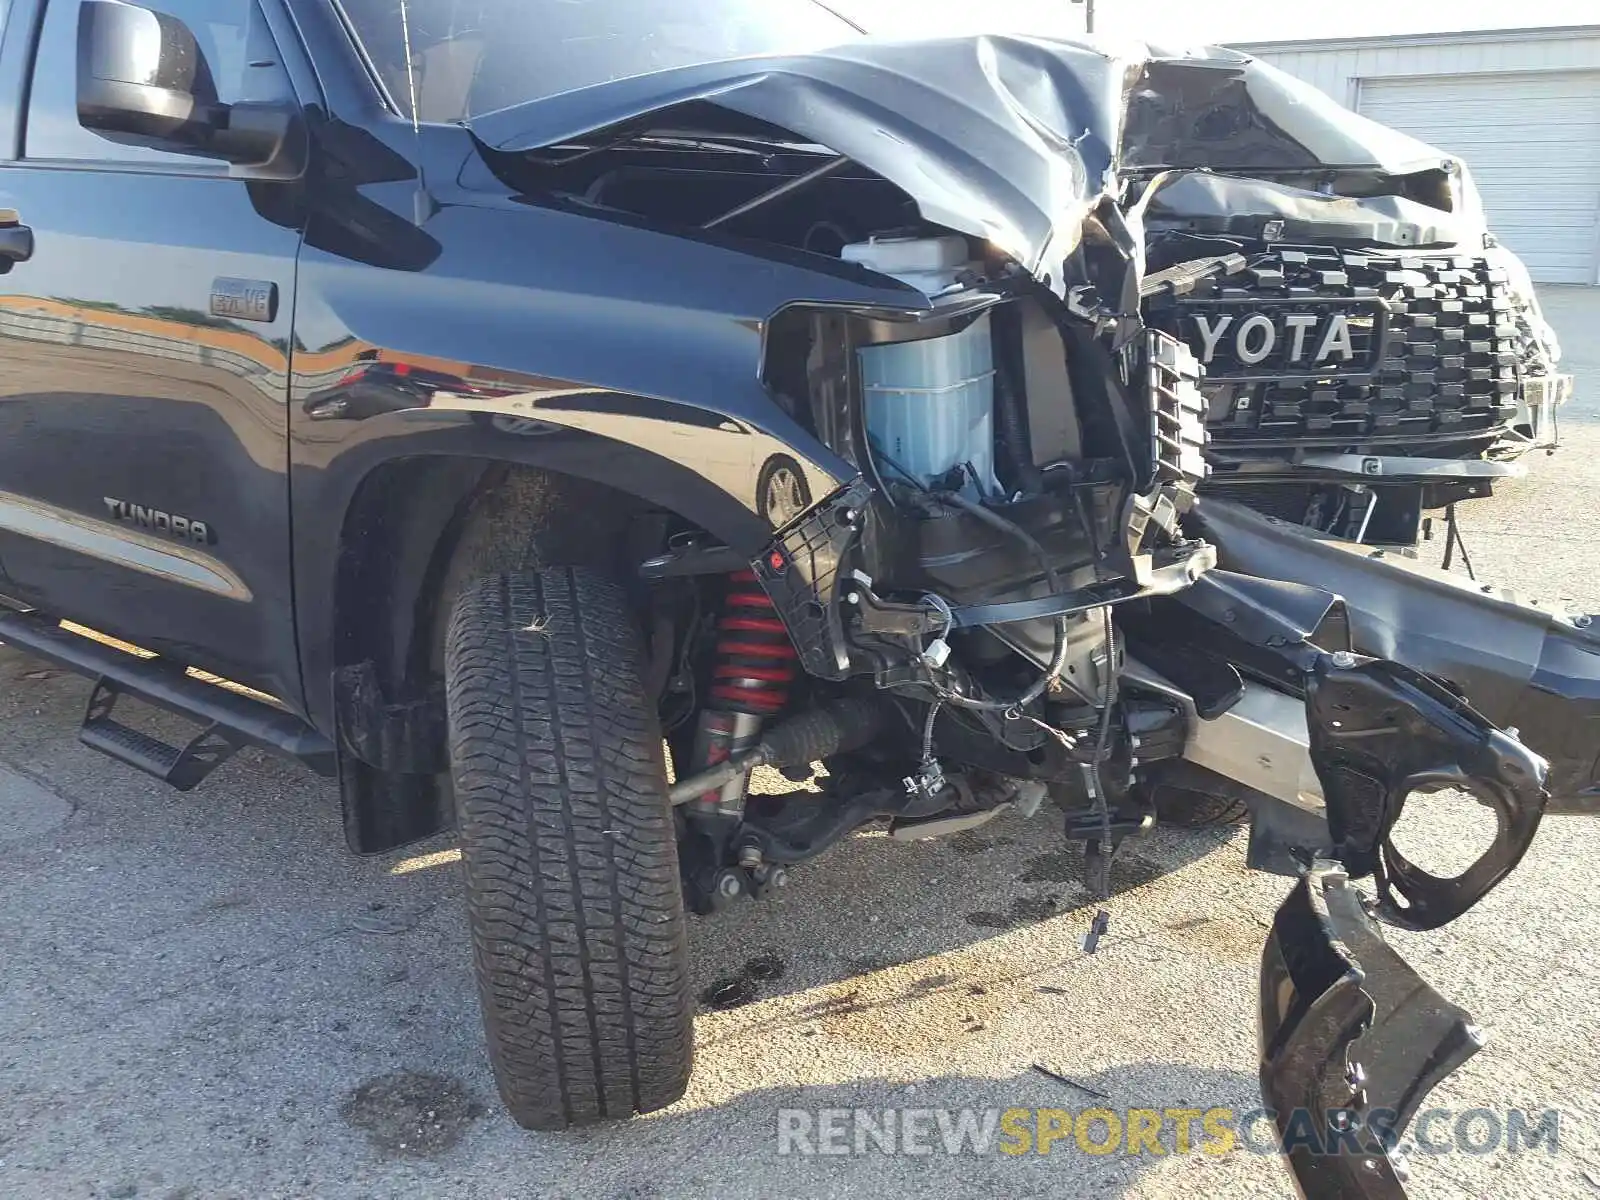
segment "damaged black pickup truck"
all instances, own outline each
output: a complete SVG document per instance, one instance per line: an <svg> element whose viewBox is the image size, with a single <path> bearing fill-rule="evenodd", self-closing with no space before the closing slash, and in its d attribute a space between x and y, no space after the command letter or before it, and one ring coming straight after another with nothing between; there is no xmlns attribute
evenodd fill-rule
<svg viewBox="0 0 1600 1200"><path fill-rule="evenodd" d="M1587 619L1549 612L1359 544L1385 512L1357 515L1335 457L1495 456L1508 437L1540 438L1560 377L1524 273L1489 241L1460 164L1336 108L1269 69L1223 50L1188 57L1019 38L875 41L810 0L609 0L165 0L160 11L107 0L12 0L0 49L0 334L0 639L94 678L82 741L185 789L246 744L283 752L338 780L350 847L368 855L457 829L490 1053L507 1107L527 1127L550 1128L658 1109L684 1093L693 1055L685 916L760 897L844 835L878 821L900 840L938 837L1052 802L1099 889L1116 848L1154 822L1249 809L1251 863L1299 878L1272 928L1261 989L1263 1091L1282 1121L1307 1112L1354 1152L1290 1158L1308 1196L1397 1194L1393 1139L1428 1088L1475 1049L1473 1030L1381 941L1380 922L1427 930L1459 916L1517 866L1548 803L1600 790L1600 641ZM1465 789L1498 818L1495 842L1464 875L1436 879L1402 856L1388 835L1413 793ZM1319 521L1233 503L1214 484L1289 470L1329 472ZM174 746L130 722L130 695L197 721L193 740ZM806 773L821 760L826 786L781 797L748 794L754 768Z"/></svg>

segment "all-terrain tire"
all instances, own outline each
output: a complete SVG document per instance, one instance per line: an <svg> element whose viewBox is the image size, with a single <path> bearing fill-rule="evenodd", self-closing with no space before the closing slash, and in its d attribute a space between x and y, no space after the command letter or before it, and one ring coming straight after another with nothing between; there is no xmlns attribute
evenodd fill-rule
<svg viewBox="0 0 1600 1200"><path fill-rule="evenodd" d="M454 605L444 644L452 771L477 978L492 1065L505 1105L524 1128L553 1129L660 1109L683 1095L692 1067L692 1000L676 843L658 721L641 684L642 647L621 587L591 570L565 568L492 576L466 585Z"/></svg>

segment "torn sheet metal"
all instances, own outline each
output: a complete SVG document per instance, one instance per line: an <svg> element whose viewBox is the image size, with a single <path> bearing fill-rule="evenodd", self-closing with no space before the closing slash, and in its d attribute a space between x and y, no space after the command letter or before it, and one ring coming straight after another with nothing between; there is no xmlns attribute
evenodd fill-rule
<svg viewBox="0 0 1600 1200"><path fill-rule="evenodd" d="M1119 198L1125 173L1202 169L1233 173L1355 167L1395 175L1440 168L1449 156L1346 110L1313 88L1247 56L1219 48L1171 58L1144 46L1012 36L982 36L911 42L865 39L816 53L739 59L679 68L609 82L474 117L468 125L491 148L514 153L548 148L650 118L654 129L705 104L770 123L856 160L906 190L927 220L985 239L1062 294L1066 260L1078 246L1087 216L1106 198Z"/></svg>

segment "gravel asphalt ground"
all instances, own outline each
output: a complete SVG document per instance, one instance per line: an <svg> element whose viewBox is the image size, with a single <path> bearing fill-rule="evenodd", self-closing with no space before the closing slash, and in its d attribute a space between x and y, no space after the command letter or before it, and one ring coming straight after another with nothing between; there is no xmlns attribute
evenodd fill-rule
<svg viewBox="0 0 1600 1200"><path fill-rule="evenodd" d="M554 1136L524 1133L500 1114L482 1046L457 875L448 840L363 862L344 852L333 788L287 765L246 754L185 796L82 750L74 739L87 685L0 649L0 1197L516 1197L666 1200L670 1197L1153 1197L1293 1195L1280 1164L1241 1145L1224 1154L1084 1154L1066 1137L1047 1154L780 1154L779 1109L1253 1108L1258 950L1287 881L1245 871L1242 834L1158 832L1119 862L1109 937L1091 958L1078 945L1094 910L1052 819L1007 819L951 841L904 845L861 834L800 871L778 897L693 924L699 1066L689 1096L667 1111L629 1123ZM1435 987L1472 1011L1491 1036L1488 1047L1434 1095L1449 1110L1559 1110L1559 1147L1416 1157L1413 1196L1600 1196L1600 938L1600 817L1551 816L1521 869L1480 907L1441 933L1392 937ZM1600 613L1600 290L1550 289L1551 311L1583 383L1564 419L1565 447L1493 500L1465 509L1464 527L1479 575ZM1474 825L1443 814L1432 834L1445 852L1464 850Z"/></svg>

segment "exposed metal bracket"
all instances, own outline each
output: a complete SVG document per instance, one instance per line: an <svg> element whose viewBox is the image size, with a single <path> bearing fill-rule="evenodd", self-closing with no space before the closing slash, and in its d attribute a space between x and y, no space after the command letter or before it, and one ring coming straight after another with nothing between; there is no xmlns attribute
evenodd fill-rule
<svg viewBox="0 0 1600 1200"><path fill-rule="evenodd" d="M1325 811L1323 788L1312 762L1304 701L1249 682L1242 699L1214 720L1197 722L1184 749L1184 759L1306 811L1319 814Z"/></svg>
<svg viewBox="0 0 1600 1200"><path fill-rule="evenodd" d="M1479 459L1455 460L1400 456L1364 455L1344 453L1300 452L1294 456L1295 463L1301 466L1369 478L1518 478L1527 475L1527 466L1519 462L1499 462Z"/></svg>
<svg viewBox="0 0 1600 1200"><path fill-rule="evenodd" d="M1154 669L1130 657L1126 662L1123 675L1125 682L1170 697L1182 707L1189 726L1182 758L1309 813L1321 815L1325 810L1322 786L1310 759L1309 738L1304 701L1253 682L1247 683L1243 697L1213 720L1199 718L1192 698Z"/></svg>

